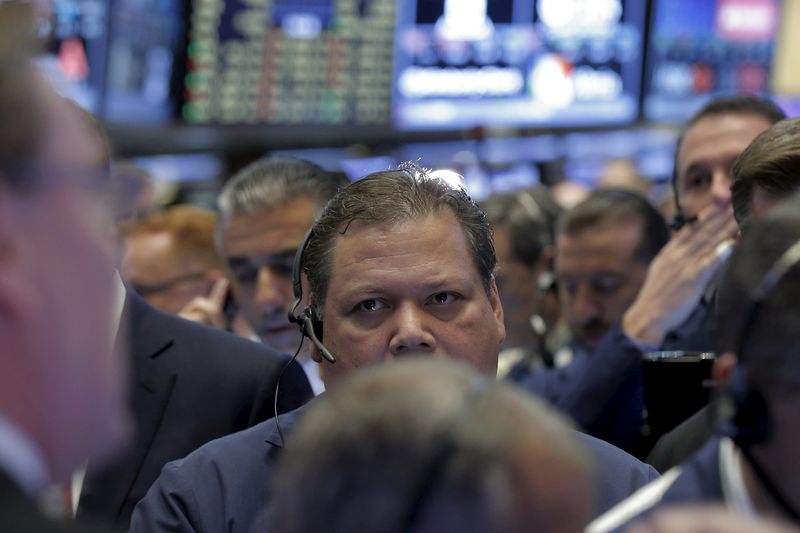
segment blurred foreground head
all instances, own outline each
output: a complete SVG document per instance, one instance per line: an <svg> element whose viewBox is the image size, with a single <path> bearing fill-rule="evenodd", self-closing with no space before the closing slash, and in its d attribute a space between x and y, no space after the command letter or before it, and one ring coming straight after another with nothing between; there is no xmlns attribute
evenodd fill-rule
<svg viewBox="0 0 800 533"><path fill-rule="evenodd" d="M0 406L0 415L28 439L41 457L45 471L35 485L66 478L89 457L107 454L125 433L123 357L113 356L111 347L118 319L112 311L113 288L111 244L107 237L108 220L101 194L105 173L97 164L97 145L82 116L36 75L30 63L32 24L29 10L18 2L0 3L0 233Z"/></svg>
<svg viewBox="0 0 800 533"><path fill-rule="evenodd" d="M275 530L291 533L371 531L381 533L461 531L465 533L495 531L511 533L533 531L582 532L591 511L587 459L566 425L539 402L507 385L486 379L462 363L428 358L410 358L372 367L353 376L311 407L292 434L291 443L285 449L276 479L274 505Z"/></svg>

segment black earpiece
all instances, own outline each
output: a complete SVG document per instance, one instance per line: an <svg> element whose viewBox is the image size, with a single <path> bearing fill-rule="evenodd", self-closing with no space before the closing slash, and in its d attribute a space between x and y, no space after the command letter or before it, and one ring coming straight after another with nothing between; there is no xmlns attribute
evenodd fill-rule
<svg viewBox="0 0 800 533"><path fill-rule="evenodd" d="M302 309L298 315L296 312L301 303L303 295L302 288L302 267L304 254L308 244L314 235L313 226L306 234L295 255L292 272L293 278L293 289L295 301L287 316L291 323L297 324L303 336L310 340L328 362L335 363L337 358L323 345L323 322L315 305L311 304Z"/></svg>

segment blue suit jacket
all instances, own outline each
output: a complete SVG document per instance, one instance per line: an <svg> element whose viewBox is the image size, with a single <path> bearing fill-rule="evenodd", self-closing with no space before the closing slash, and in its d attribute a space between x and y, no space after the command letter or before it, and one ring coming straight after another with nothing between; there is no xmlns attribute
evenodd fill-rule
<svg viewBox="0 0 800 533"><path fill-rule="evenodd" d="M625 335L618 322L604 337L601 342L590 355L579 355L567 367L541 370L520 381L520 385L527 390L543 398L572 419L588 433L622 448L628 447L637 435L643 422L644 396L641 368L642 350ZM660 350L688 350L709 351L713 349L710 331L709 300L704 298L681 326L668 334Z"/></svg>
<svg viewBox="0 0 800 533"><path fill-rule="evenodd" d="M685 462L680 465L680 473L669 486L659 500L638 509L632 517L603 529L615 533L622 533L628 530L628 526L637 521L650 515L660 509L678 505L695 504L719 504L725 501L722 485L720 462L720 437L715 437ZM632 503L628 500L623 505Z"/></svg>
<svg viewBox="0 0 800 533"><path fill-rule="evenodd" d="M720 464L720 437L715 437L688 460L681 465L681 472L653 510L663 507L679 504L698 503L722 503L724 499L721 477Z"/></svg>
<svg viewBox="0 0 800 533"><path fill-rule="evenodd" d="M210 442L183 459L167 464L156 482L135 509L130 532L143 533L171 532L236 533L267 533L270 528L268 505L270 498L269 480L282 444L274 420L269 420L251 428ZM654 469L611 445L588 436L581 434L584 443L592 455L596 465L596 483L595 490L597 515L602 513L659 475ZM281 430L287 435L304 409L301 408L280 417Z"/></svg>

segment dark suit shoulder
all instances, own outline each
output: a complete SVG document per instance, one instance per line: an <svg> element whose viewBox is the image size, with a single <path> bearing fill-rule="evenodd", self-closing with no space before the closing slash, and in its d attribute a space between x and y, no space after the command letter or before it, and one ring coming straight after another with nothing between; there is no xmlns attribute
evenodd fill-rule
<svg viewBox="0 0 800 533"><path fill-rule="evenodd" d="M589 452L595 464L595 498L596 516L600 515L628 497L640 488L659 477L658 472L653 468L613 445L601 440L582 433L578 433L580 439Z"/></svg>
<svg viewBox="0 0 800 533"><path fill-rule="evenodd" d="M272 419L242 431L209 442L184 458L167 464L157 480L134 510L130 531L134 533L150 533L159 531L194 532L234 531L239 532L268 531L269 481L280 444L277 434L276 421ZM290 431L300 410L279 417L283 432Z"/></svg>

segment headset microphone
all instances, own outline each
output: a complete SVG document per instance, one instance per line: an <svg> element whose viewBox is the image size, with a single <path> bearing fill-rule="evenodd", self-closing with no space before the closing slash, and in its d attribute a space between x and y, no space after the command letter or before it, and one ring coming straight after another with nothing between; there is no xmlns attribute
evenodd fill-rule
<svg viewBox="0 0 800 533"><path fill-rule="evenodd" d="M287 316L291 323L297 324L303 336L309 339L318 350L324 359L331 363L336 363L336 358L322 343L323 333L323 322L315 305L309 303L299 314L295 314L297 309L300 305L303 296L302 287L302 266L304 253L314 235L313 225L308 231L296 253L294 260L292 272L293 278L293 289L295 301Z"/></svg>

